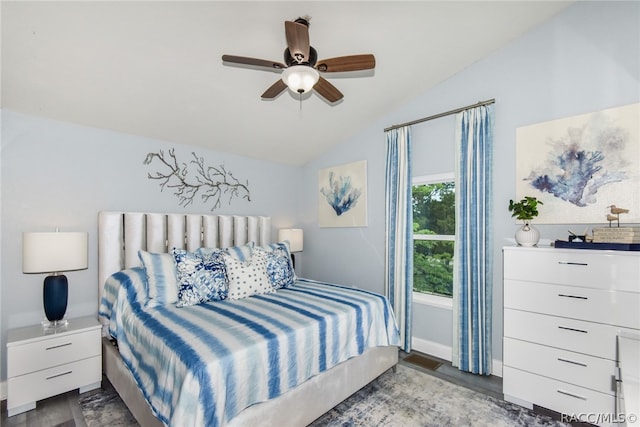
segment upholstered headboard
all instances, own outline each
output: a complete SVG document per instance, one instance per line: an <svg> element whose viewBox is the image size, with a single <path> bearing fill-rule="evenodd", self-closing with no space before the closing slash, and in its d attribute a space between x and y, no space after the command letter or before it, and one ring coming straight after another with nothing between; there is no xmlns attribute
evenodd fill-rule
<svg viewBox="0 0 640 427"><path fill-rule="evenodd" d="M242 245L252 241L261 246L271 243L271 217L261 216L213 215L125 212L109 212L101 211L98 217L98 305L102 296L104 283L110 275L123 269L139 266L138 250L160 253L165 253L174 247L195 251L198 247L228 247Z"/></svg>

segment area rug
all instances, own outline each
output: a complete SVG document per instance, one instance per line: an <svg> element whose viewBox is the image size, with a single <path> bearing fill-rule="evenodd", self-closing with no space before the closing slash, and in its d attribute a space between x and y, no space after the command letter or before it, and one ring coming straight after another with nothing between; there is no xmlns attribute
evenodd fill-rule
<svg viewBox="0 0 640 427"><path fill-rule="evenodd" d="M367 427L374 426L397 427L435 427L454 426L493 427L502 426L506 427L523 426L529 427L556 426L568 426L546 416L538 415L527 409L456 385L433 376L399 364L396 373L390 370L311 424L314 427Z"/></svg>
<svg viewBox="0 0 640 427"><path fill-rule="evenodd" d="M546 416L538 415L527 409L456 385L420 371L398 364L396 372L390 370L311 424L311 427L443 427L449 426L503 427L545 427L568 426ZM83 395L79 402L88 427L119 426L137 426L137 424L117 394L112 389L99 391L90 395Z"/></svg>
<svg viewBox="0 0 640 427"><path fill-rule="evenodd" d="M119 396L112 387L106 389L102 389L80 395L79 402L84 419L88 427L103 427L107 426L112 427L133 427L138 425L135 419Z"/></svg>

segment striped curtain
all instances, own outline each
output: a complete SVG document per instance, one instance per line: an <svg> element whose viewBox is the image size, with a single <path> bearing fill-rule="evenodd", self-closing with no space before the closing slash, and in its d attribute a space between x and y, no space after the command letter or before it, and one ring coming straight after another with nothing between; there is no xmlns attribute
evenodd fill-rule
<svg viewBox="0 0 640 427"><path fill-rule="evenodd" d="M397 128L386 132L387 149L386 154L386 181L385 204L386 208L385 287L387 295L393 308L400 331L401 349L408 353L411 349L411 307L413 287L413 226L410 127Z"/></svg>
<svg viewBox="0 0 640 427"><path fill-rule="evenodd" d="M492 214L492 157L493 135L493 104L465 110L456 116L456 238L453 295L453 312L454 334L452 363L461 370L477 374L487 375L491 374L492 351L491 345L492 333L492 232L491 226Z"/></svg>

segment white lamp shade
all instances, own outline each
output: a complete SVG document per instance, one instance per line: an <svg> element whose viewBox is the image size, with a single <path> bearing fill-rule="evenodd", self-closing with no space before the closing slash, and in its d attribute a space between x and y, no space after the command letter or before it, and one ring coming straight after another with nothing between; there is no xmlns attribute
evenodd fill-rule
<svg viewBox="0 0 640 427"><path fill-rule="evenodd" d="M278 235L278 241L289 241L290 249L291 252L299 252L303 251L303 229L280 229Z"/></svg>
<svg viewBox="0 0 640 427"><path fill-rule="evenodd" d="M27 233L23 233L23 273L48 273L70 271L84 269L88 268L88 233L84 232L31 232Z"/></svg>
<svg viewBox="0 0 640 427"><path fill-rule="evenodd" d="M282 79L287 86L293 91L301 94L310 91L319 80L319 72L310 66L300 65L295 65L285 69L282 74Z"/></svg>

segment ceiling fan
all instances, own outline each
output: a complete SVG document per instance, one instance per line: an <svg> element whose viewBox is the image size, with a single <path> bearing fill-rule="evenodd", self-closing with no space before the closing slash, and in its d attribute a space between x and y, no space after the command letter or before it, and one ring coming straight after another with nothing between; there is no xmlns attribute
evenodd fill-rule
<svg viewBox="0 0 640 427"><path fill-rule="evenodd" d="M223 62L262 67L278 70L282 70L282 77L266 90L261 96L264 100L274 98L288 88L301 95L313 89L317 93L331 103L336 102L343 98L343 94L332 84L322 77L319 73L346 72L374 69L375 65L375 57L371 54L364 54L344 56L320 60L317 60L317 51L309 44L309 17L301 17L293 21L285 21L285 32L287 47L284 52L284 63L254 58L230 55L222 55Z"/></svg>

